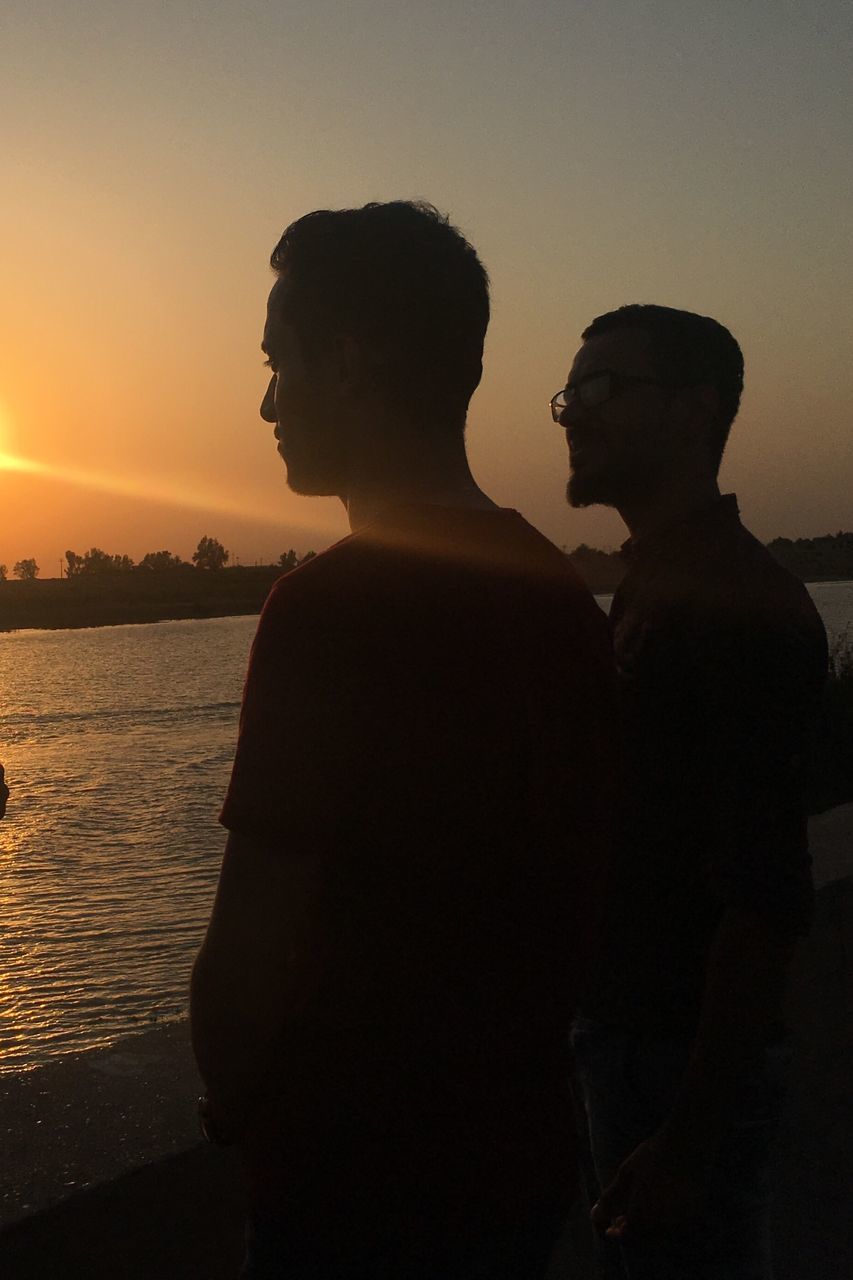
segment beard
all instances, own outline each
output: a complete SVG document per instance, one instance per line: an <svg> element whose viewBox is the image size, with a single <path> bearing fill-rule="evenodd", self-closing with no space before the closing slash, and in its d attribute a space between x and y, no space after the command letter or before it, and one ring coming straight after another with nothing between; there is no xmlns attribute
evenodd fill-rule
<svg viewBox="0 0 853 1280"><path fill-rule="evenodd" d="M606 465L571 468L566 488L566 499L571 508L582 508L594 505L601 505L617 508L631 503L653 491L658 475L653 461L633 459L631 464L621 467L612 463Z"/></svg>
<svg viewBox="0 0 853 1280"><path fill-rule="evenodd" d="M335 497L340 495L341 487L339 480L312 472L307 472L285 463L287 485L291 492L299 496L316 497Z"/></svg>
<svg viewBox="0 0 853 1280"><path fill-rule="evenodd" d="M566 487L566 498L569 506L573 508L582 508L594 505L615 506L618 499L613 484L613 477L600 471L585 469L576 471L572 468Z"/></svg>
<svg viewBox="0 0 853 1280"><path fill-rule="evenodd" d="M339 459L329 453L324 453L321 449L302 446L292 439L280 440L277 450L285 466L287 486L296 495L315 497L338 496L347 489Z"/></svg>

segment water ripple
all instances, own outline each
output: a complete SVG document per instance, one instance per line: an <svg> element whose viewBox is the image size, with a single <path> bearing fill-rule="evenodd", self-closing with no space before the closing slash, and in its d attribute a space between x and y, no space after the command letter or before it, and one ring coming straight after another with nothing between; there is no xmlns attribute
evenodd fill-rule
<svg viewBox="0 0 853 1280"><path fill-rule="evenodd" d="M181 1016L186 1010L189 971L209 913L225 836L216 819L233 757L241 687L256 619L245 618L72 632L32 633L0 638L0 686L5 694L0 724L0 750L13 790L13 802L0 831L0 1072L29 1069L58 1056L108 1043L135 1028Z"/></svg>

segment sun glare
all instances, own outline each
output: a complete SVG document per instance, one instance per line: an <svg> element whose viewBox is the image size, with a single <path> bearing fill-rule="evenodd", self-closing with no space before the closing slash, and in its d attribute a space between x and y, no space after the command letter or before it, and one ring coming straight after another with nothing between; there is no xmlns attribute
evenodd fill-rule
<svg viewBox="0 0 853 1280"><path fill-rule="evenodd" d="M153 478L141 481L47 464L0 451L0 471L6 470L40 476L58 483L135 500L212 513L219 513L269 524L294 525L293 513L277 505L262 510L255 502L250 507L221 494L163 482Z"/></svg>
<svg viewBox="0 0 853 1280"><path fill-rule="evenodd" d="M0 451L0 470L7 470L37 474L49 474L49 469L41 464L24 459L16 457L10 454Z"/></svg>
<svg viewBox="0 0 853 1280"><path fill-rule="evenodd" d="M0 404L0 457L4 457L4 452L9 446L11 433L8 412L2 404Z"/></svg>
<svg viewBox="0 0 853 1280"><path fill-rule="evenodd" d="M272 526L312 525L309 517L285 503L249 504L225 494L190 483L182 483L156 477L130 477L53 464L20 456L14 451L14 434L7 409L0 403L0 473L11 472L42 478L48 482L158 505L224 515Z"/></svg>

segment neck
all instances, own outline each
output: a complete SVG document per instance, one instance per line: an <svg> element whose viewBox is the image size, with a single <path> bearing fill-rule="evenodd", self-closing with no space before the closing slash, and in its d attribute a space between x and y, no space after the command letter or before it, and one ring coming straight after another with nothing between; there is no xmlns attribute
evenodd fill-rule
<svg viewBox="0 0 853 1280"><path fill-rule="evenodd" d="M347 510L351 530L355 532L392 506L417 504L494 510L498 507L478 486L470 470L462 433L411 434L400 430L398 435L384 436L377 448L361 450L348 490L341 498Z"/></svg>
<svg viewBox="0 0 853 1280"><path fill-rule="evenodd" d="M688 518L697 511L712 504L721 497L716 477L700 476L662 484L658 490L634 496L628 501L618 504L617 508L632 537L639 539L673 526Z"/></svg>

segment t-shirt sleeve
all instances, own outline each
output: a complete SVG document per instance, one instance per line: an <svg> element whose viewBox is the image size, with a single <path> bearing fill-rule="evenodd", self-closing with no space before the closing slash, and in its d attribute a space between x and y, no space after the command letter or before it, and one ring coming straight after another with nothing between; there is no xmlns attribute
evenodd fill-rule
<svg viewBox="0 0 853 1280"><path fill-rule="evenodd" d="M717 818L719 826L716 854L710 870L715 891L724 900L749 906L790 932L803 932L809 924L813 897L803 789L804 759L822 685L824 657L819 634L807 619L759 620L717 636L716 660L707 667L721 675L714 689L709 689L709 749L718 762Z"/></svg>
<svg viewBox="0 0 853 1280"><path fill-rule="evenodd" d="M336 624L333 598L305 588L296 575L278 582L264 608L254 640L243 697L236 755L220 821L232 832L274 840L284 848L320 850L339 839L349 827L359 792L361 762L370 751L371 718L364 715L365 697L372 697L375 716L381 715L377 689L368 689L372 679L362 668L348 634Z"/></svg>

